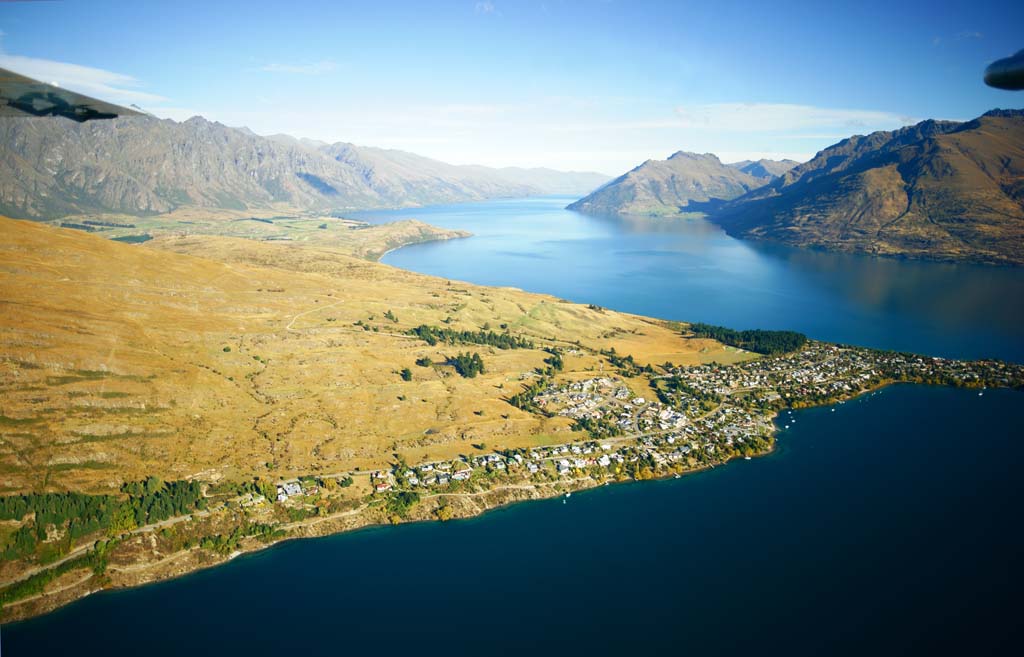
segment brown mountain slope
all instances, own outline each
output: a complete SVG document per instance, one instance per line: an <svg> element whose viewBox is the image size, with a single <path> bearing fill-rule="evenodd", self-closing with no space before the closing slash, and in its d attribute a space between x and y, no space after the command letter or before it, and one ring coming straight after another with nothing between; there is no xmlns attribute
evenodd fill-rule
<svg viewBox="0 0 1024 657"><path fill-rule="evenodd" d="M596 214L631 214L672 215L706 211L724 201L732 199L764 184L765 180L746 173L735 167L723 164L714 154L696 154L679 151L665 161L649 160L583 198L569 205L567 209Z"/></svg>
<svg viewBox="0 0 1024 657"><path fill-rule="evenodd" d="M139 245L123 244L78 231L0 217L0 488L6 493L39 490L107 491L152 474L170 480L197 475L206 482L381 467L398 452L411 462L471 453L473 443L486 442L490 449L532 445L569 435L569 419L543 417L514 408L503 399L519 391L548 355L541 347L560 345L584 350L565 357L564 377L591 376L601 360L588 350L613 348L643 363L733 361L740 356L711 341L682 338L676 328L655 320L582 306L542 295L449 282L354 258L343 248L209 236L167 236ZM449 366L416 367L415 360L425 357L438 364L468 347L432 346L403 333L421 323L475 331L488 324L534 340L537 348L504 350L472 345L485 361L486 373L471 379L460 378ZM402 381L401 369L412 369L412 381Z"/></svg>
<svg viewBox="0 0 1024 657"><path fill-rule="evenodd" d="M998 263L1024 263L1024 111L994 111L967 123L927 121L898 131L875 133L842 141L764 187L733 201L714 217L728 232L742 237L783 242L789 245L885 255Z"/></svg>

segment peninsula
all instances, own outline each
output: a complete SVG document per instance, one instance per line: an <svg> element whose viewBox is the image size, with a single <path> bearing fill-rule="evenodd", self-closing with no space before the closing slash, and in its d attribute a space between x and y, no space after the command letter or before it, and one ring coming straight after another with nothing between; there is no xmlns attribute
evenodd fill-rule
<svg viewBox="0 0 1024 657"><path fill-rule="evenodd" d="M896 381L989 388L1024 385L1024 367L996 361L964 362L821 343L792 332L746 331L657 320L506 288L489 288L416 274L372 262L379 254L404 242L451 235L420 223L372 227L312 216L299 218L215 222L217 234L163 232L140 244L124 244L93 233L136 227L94 226L95 232L3 219L3 339L0 355L0 547L0 595L5 621L40 614L101 588L132 586L186 573L280 541L384 523L467 517L510 502L558 495L607 483L677 475L771 450L777 414L784 409L839 402ZM224 233L224 228L281 232L276 240ZM307 230L326 239L300 239Z"/></svg>

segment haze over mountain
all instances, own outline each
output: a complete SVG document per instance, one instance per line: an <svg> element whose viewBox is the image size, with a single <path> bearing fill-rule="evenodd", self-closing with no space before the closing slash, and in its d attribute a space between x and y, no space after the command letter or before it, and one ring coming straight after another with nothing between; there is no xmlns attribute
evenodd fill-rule
<svg viewBox="0 0 1024 657"><path fill-rule="evenodd" d="M738 162L728 164L754 177L770 180L785 173L801 163L789 159L777 160L761 159L755 161L745 160Z"/></svg>
<svg viewBox="0 0 1024 657"><path fill-rule="evenodd" d="M144 117L80 124L63 120L4 119L0 124L0 211L12 216L41 219L95 212L138 214L163 213L184 206L236 209L279 206L322 211L411 206L557 193L585 193L608 179L603 174L455 166L406 152L296 139L285 135L262 137L246 129L231 128L196 116L184 122Z"/></svg>
<svg viewBox="0 0 1024 657"><path fill-rule="evenodd" d="M1024 110L994 110L965 123L929 120L901 129L850 137L818 153L811 161L798 166L763 187L736 199L714 217L732 235L834 250L929 258L1024 263Z"/></svg>
<svg viewBox="0 0 1024 657"><path fill-rule="evenodd" d="M666 160L649 160L567 207L572 210L602 214L630 214L673 215L690 212L706 212L721 203L733 199L762 185L768 180L762 174L768 172L768 167L782 168L787 165L767 161L739 163L752 171L746 171L740 166L723 164L715 154L698 154L678 151Z"/></svg>

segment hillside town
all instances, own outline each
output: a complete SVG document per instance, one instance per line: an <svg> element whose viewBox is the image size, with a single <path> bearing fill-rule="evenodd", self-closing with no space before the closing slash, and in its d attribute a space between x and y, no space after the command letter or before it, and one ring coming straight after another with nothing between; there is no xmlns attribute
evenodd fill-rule
<svg viewBox="0 0 1024 657"><path fill-rule="evenodd" d="M907 382L973 387L1018 387L1024 384L1024 367L999 361L963 361L865 349L810 341L797 352L763 357L730 366L712 363L688 367L662 366L663 373L640 377L606 375L563 383L550 382L533 396L531 408L538 414L571 419L579 440L526 449L509 449L414 465L396 464L393 468L374 471L370 476L374 495L408 491L485 489L492 482L518 481L548 483L583 477L603 481L676 475L691 469L713 466L738 456L749 458L769 450L774 440L776 415L783 409L839 402L890 383ZM278 486L278 501L315 493L315 487L304 489L294 482ZM637 382L647 383L644 391Z"/></svg>

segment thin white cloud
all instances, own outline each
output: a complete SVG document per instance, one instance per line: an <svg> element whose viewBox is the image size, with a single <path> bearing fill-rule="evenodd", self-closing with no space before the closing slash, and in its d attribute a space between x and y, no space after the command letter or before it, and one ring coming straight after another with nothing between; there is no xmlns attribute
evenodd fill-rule
<svg viewBox="0 0 1024 657"><path fill-rule="evenodd" d="M964 31L959 33L955 36L955 40L959 41L967 39L979 39L983 38L983 34L978 31Z"/></svg>
<svg viewBox="0 0 1024 657"><path fill-rule="evenodd" d="M64 88L114 103L144 105L166 101L165 97L137 90L141 83L132 76L96 68L51 60L0 53L0 66L29 77Z"/></svg>
<svg viewBox="0 0 1024 657"><path fill-rule="evenodd" d="M292 64L272 63L261 66L257 69L264 72L303 75L320 75L332 72L337 68L336 63L330 60L322 60L322 61L306 64Z"/></svg>
<svg viewBox="0 0 1024 657"><path fill-rule="evenodd" d="M854 130L884 126L894 127L914 122L912 118L889 112L872 110L831 108L792 104L760 103L717 103L711 104L677 106L676 111L680 127L726 132L794 132L827 128L842 128Z"/></svg>
<svg viewBox="0 0 1024 657"><path fill-rule="evenodd" d="M474 6L474 12L478 14L487 14L487 15L496 13L496 8L492 2L485 0L484 1L476 2Z"/></svg>

